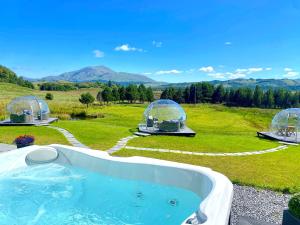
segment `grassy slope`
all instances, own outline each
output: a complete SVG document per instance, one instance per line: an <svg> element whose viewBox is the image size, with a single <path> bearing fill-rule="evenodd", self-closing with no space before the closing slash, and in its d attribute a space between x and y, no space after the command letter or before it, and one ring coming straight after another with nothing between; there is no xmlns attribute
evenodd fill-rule
<svg viewBox="0 0 300 225"><path fill-rule="evenodd" d="M205 152L229 152L252 151L266 149L278 146L278 143L262 139L258 139L256 136L256 131L266 129L270 120L274 112L271 110L251 109L239 108L229 108L217 105L199 105L195 106L187 105L183 105L188 115L188 126L197 132L197 134L194 138L188 137L149 136L151 137L134 139L129 142L128 145L138 147L166 148L170 149ZM257 118L261 118L258 121Z"/></svg>
<svg viewBox="0 0 300 225"><path fill-rule="evenodd" d="M42 144L44 145L57 143L58 144L69 144L68 142L63 135L55 130L45 127L21 126L17 127L13 126L15 127L0 127L0 142L5 143L11 144L17 136L26 134L35 136L36 141L35 139L35 144Z"/></svg>
<svg viewBox="0 0 300 225"><path fill-rule="evenodd" d="M167 160L180 162L197 165L209 167L226 175L235 183L250 185L281 191L294 193L300 191L300 166L299 162L300 154L300 147L290 147L286 150L269 154L240 157L219 157L199 156L183 155L166 153L150 152L141 151L123 150L115 153L115 155L124 157L133 156L142 156Z"/></svg>

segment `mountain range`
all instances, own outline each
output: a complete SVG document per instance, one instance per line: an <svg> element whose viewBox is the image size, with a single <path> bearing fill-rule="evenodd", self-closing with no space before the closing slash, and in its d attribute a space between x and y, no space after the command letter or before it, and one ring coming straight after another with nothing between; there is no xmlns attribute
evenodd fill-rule
<svg viewBox="0 0 300 225"><path fill-rule="evenodd" d="M51 82L58 81L81 82L95 82L93 81L105 82L112 81L118 83L155 83L156 81L147 77L143 75L130 73L120 72L113 71L113 70L107 67L103 66L89 66L91 67L86 67L81 69L69 72L64 73L57 76L48 76L41 79L39 80L43 81L47 81Z"/></svg>
<svg viewBox="0 0 300 225"><path fill-rule="evenodd" d="M110 81L124 85L132 83L137 84L144 84L160 88L171 87L181 87L183 88L195 82L183 83L173 83L159 82L152 79L144 75L122 72L117 72L107 67L103 66L90 66L77 70L68 72L55 76L49 76L42 78L38 80L34 80L29 78L24 78L30 81L39 81L54 82L58 81L77 82L93 82L97 81L102 82L106 82ZM258 85L264 89L273 88L282 88L292 90L300 90L300 79L255 79L252 78L248 79L237 79L221 81L222 80L217 80L209 81L211 84L216 85L222 84L226 88L235 88L244 87L255 88L256 85Z"/></svg>

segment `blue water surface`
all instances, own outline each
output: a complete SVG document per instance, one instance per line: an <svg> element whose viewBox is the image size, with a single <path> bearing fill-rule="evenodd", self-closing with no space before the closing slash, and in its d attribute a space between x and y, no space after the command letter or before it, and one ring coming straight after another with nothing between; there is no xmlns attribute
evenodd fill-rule
<svg viewBox="0 0 300 225"><path fill-rule="evenodd" d="M191 214L198 209L201 199L194 193L184 189L140 181L128 180L107 176L76 167L67 167L56 164L46 164L42 165L33 166L0 174L0 225L175 225L180 224Z"/></svg>

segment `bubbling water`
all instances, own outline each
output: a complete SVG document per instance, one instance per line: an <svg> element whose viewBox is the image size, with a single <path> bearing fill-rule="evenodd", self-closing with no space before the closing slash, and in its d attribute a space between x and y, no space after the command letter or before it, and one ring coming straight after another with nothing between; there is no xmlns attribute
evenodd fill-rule
<svg viewBox="0 0 300 225"><path fill-rule="evenodd" d="M127 180L106 176L86 170L74 167L67 167L52 163L32 166L0 174L0 225L48 225L52 224L67 225L94 225L98 224L113 225L154 225L169 225L180 224L187 217L197 209L201 199L195 194L187 190L140 181Z"/></svg>

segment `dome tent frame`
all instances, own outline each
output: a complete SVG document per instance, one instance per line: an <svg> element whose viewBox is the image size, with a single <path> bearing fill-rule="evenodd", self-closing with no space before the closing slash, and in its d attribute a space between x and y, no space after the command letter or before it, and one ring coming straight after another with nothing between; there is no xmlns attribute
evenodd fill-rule
<svg viewBox="0 0 300 225"><path fill-rule="evenodd" d="M7 106L7 112L8 118L5 120L0 122L0 125L42 125L47 124L53 122L57 120L57 118L49 118L50 112L49 108L47 104L44 100L40 99L35 96L21 96L23 97L18 97L12 100Z"/></svg>
<svg viewBox="0 0 300 225"><path fill-rule="evenodd" d="M187 117L182 107L177 103L171 100L167 99L161 99L153 102L148 106L144 112L143 116L143 120L141 124L139 124L139 132L150 134L167 135L194 136L196 133L192 130L186 126L186 119Z"/></svg>
<svg viewBox="0 0 300 225"><path fill-rule="evenodd" d="M273 118L270 126L270 130L267 132L257 132L258 136L262 136L268 138L275 139L281 141L293 143L300 143L300 108L289 108L281 111L276 114Z"/></svg>

